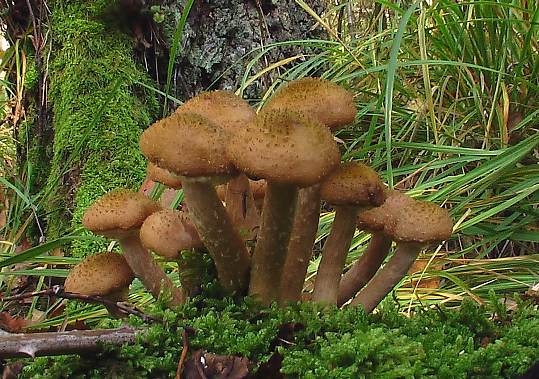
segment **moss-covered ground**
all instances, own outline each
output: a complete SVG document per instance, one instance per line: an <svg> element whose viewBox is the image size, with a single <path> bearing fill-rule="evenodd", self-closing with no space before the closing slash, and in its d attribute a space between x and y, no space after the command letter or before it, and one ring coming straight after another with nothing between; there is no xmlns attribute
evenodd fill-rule
<svg viewBox="0 0 539 379"><path fill-rule="evenodd" d="M153 309L153 313L165 320L162 325L151 325L147 334L140 336L137 345L107 348L103 353L91 357L67 356L36 359L34 363L25 368L24 377L57 378L169 378L175 376L182 351L187 342L189 355L200 349L216 355L248 357L250 372L256 372L261 366L264 373L253 377L323 378L517 378L539 358L539 321L536 304L531 300L518 300L518 306L510 312L502 302L493 302L496 306L489 308L481 307L471 302L463 302L461 307L452 309L442 308L414 311L409 318L401 314L387 300L379 314L366 315L360 308L352 307L342 310L306 303L285 308L260 309L248 300L235 301L229 298L217 300L200 295L188 304L173 311ZM187 334L187 341L182 341L183 325L196 329L196 334ZM142 325L139 319L131 318L130 323ZM111 321L108 326L116 326L121 322Z"/></svg>

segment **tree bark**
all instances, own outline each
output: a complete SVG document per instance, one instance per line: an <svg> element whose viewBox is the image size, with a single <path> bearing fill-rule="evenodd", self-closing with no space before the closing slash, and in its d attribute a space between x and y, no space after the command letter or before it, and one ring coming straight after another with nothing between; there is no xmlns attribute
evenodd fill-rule
<svg viewBox="0 0 539 379"><path fill-rule="evenodd" d="M283 59L314 52L299 46L284 46L270 50L257 60L250 69L248 65L262 49L273 43L318 38L325 34L321 27L311 29L315 23L311 16L293 0L201 0L196 1L189 15L180 48L175 58L176 63L173 80L175 84L174 95L181 99L187 99L205 90L214 89L237 90L246 74L251 75ZM243 92L243 98L259 99L285 69L277 69L255 81ZM178 19L183 7L179 1L165 1L164 5L169 7ZM324 2L317 0L309 0L305 2L316 12L321 13L324 8ZM303 62L306 58L298 58L295 63ZM176 27L173 23L172 30Z"/></svg>

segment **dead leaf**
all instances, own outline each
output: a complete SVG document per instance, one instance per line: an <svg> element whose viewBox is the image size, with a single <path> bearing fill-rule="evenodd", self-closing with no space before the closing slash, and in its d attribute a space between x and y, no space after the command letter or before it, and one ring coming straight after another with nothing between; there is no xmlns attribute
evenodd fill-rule
<svg viewBox="0 0 539 379"><path fill-rule="evenodd" d="M274 352L274 353L267 362L264 362L260 364L259 368L253 375L249 376L249 379L280 379L284 378L284 374L281 373L280 370L282 366L282 362L284 358L284 355L278 352Z"/></svg>
<svg viewBox="0 0 539 379"><path fill-rule="evenodd" d="M215 355L204 351L205 350L197 350L185 364L185 368L183 377L186 379L226 379L241 379L246 378L249 372L248 363L249 365L249 360L244 357Z"/></svg>
<svg viewBox="0 0 539 379"><path fill-rule="evenodd" d="M0 328L8 332L13 333L24 333L25 329L23 328L30 326L34 324L34 322L21 318L15 318L6 312L2 312L0 315Z"/></svg>
<svg viewBox="0 0 539 379"><path fill-rule="evenodd" d="M29 364L28 362L11 362L4 365L2 379L17 379L22 372L24 367L25 366Z"/></svg>

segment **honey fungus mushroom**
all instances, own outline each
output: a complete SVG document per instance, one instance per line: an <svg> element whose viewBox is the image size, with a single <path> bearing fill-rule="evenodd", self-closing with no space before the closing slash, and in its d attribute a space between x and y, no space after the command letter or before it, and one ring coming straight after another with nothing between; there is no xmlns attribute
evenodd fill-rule
<svg viewBox="0 0 539 379"><path fill-rule="evenodd" d="M287 109L303 113L315 118L326 125L333 133L354 121L357 111L352 93L341 86L326 79L307 77L291 80L275 94L262 109L261 113L279 109ZM298 199L293 231L290 239L289 250L284 269L281 287L287 289L282 294L280 304L300 301L304 283L304 279L312 254L312 249L317 235L321 203L320 182L310 187L301 188L298 194Z"/></svg>
<svg viewBox="0 0 539 379"><path fill-rule="evenodd" d="M262 214L261 226L255 251L252 258L249 294L258 298L264 304L279 300L281 291L281 280L294 220L298 190L302 187L308 187L323 180L340 162L340 153L331 133L323 123L304 114L288 110L276 110L263 113L247 123L243 129L232 136L225 151L235 165L253 179L266 179L267 185Z"/></svg>
<svg viewBox="0 0 539 379"><path fill-rule="evenodd" d="M361 212L358 218L357 224L357 228L371 234L371 238L363 254L341 278L339 286L337 305L340 306L355 296L372 278L380 267L390 251L392 244L392 239L384 230L385 226L391 218L396 216L400 209L416 201L398 190L388 190L385 202L380 206Z"/></svg>
<svg viewBox="0 0 539 379"><path fill-rule="evenodd" d="M330 233L324 245L314 287L312 299L318 302L327 302L337 304L338 288L339 284L353 236L356 229L357 218L361 211L382 205L386 199L386 189L378 173L363 163L357 162L343 162L322 183L321 191L322 197L327 203L335 208L335 216Z"/></svg>
<svg viewBox="0 0 539 379"><path fill-rule="evenodd" d="M158 121L145 130L140 139L141 151L149 161L177 176L181 179L186 201L201 239L213 258L217 269L219 280L226 292L244 291L248 285L249 254L241 236L216 193L215 186L229 180L238 174L238 170L225 154L225 148L230 137L229 133L207 117L196 113L178 112L166 118Z"/></svg>
<svg viewBox="0 0 539 379"><path fill-rule="evenodd" d="M385 265L359 293L352 301L350 305L360 305L364 307L366 312L371 313L375 308L405 276L422 249L429 243L438 243L451 237L453 224L447 210L433 203L425 201L414 201L400 210L385 226L385 232L397 243L397 249L394 254Z"/></svg>
<svg viewBox="0 0 539 379"><path fill-rule="evenodd" d="M242 129L247 122L256 116L256 113L249 103L232 92L221 90L215 90L201 93L190 99L176 109L175 113L196 113L204 116L214 122L227 132L233 134ZM232 178L224 185L224 199L227 211L235 225L242 231L253 230L259 226L260 219L248 179L244 174L240 173ZM249 238L254 238L252 234Z"/></svg>
<svg viewBox="0 0 539 379"><path fill-rule="evenodd" d="M134 274L123 255L115 252L104 252L87 256L74 267L66 279L64 285L64 291L71 292L87 295L96 295L113 302L126 301L129 290L129 286L135 277ZM116 308L106 305L105 306L114 317L121 317L124 315Z"/></svg>
<svg viewBox="0 0 539 379"><path fill-rule="evenodd" d="M162 287L171 294L170 306L178 305L184 302L186 297L172 282L161 267L155 262L151 253L140 243L139 230L144 220L151 214L161 209L158 203L148 197L136 192L121 189L109 192L92 204L86 211L82 220L83 226L88 230L108 238L114 238L118 240L126 260L136 276L156 299L160 296Z"/></svg>

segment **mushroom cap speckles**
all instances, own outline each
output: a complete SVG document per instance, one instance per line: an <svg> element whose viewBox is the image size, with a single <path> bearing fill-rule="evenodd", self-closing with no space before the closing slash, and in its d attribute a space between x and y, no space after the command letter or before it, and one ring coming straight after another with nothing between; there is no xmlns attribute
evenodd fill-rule
<svg viewBox="0 0 539 379"><path fill-rule="evenodd" d="M187 101L176 109L175 113L184 113L188 112L200 114L208 118L217 124L222 128L232 134L243 128L246 122L256 116L254 109L243 99L231 92L220 90L215 90L201 93Z"/></svg>
<svg viewBox="0 0 539 379"><path fill-rule="evenodd" d="M134 280L134 274L122 254L111 252L105 252L88 256L76 265L69 274L64 284L64 289L69 292L74 292L89 295L94 295L105 296L118 291L128 286Z"/></svg>
<svg viewBox="0 0 539 379"><path fill-rule="evenodd" d="M319 78L306 77L291 81L274 95L268 103L262 110L262 113L277 109L288 109L304 113L319 120L334 132L353 122L357 111L352 94L344 88L339 85L328 80Z"/></svg>
<svg viewBox="0 0 539 379"><path fill-rule="evenodd" d="M176 175L190 177L206 177L237 174L237 170L225 155L225 148L229 139L229 133L214 122L202 115L194 113L175 113L170 116L156 122L143 132L140 141L140 147L142 152L150 162Z"/></svg>
<svg viewBox="0 0 539 379"><path fill-rule="evenodd" d="M453 223L447 211L443 208L434 203L423 201L414 201L414 202L402 208L395 217L391 218L385 228L385 232L393 238L397 242L411 242L430 243L439 242L450 238L452 233Z"/></svg>
<svg viewBox="0 0 539 379"><path fill-rule="evenodd" d="M377 207L361 212L358 218L357 226L359 230L379 231L384 230L386 224L399 210L405 206L414 202L415 200L397 190L386 190L386 198L383 204Z"/></svg>
<svg viewBox="0 0 539 379"><path fill-rule="evenodd" d="M331 133L321 122L304 114L287 110L274 110L259 115L248 123L243 129L231 137L226 153L237 167L254 180L263 178L278 184L302 187L308 187L324 179L338 164L340 160L340 153Z"/></svg>
<svg viewBox="0 0 539 379"><path fill-rule="evenodd" d="M381 206L386 198L386 189L378 173L363 163L355 162L343 162L323 181L321 188L321 193L322 197L329 205L355 205L365 207Z"/></svg>
<svg viewBox="0 0 539 379"><path fill-rule="evenodd" d="M98 234L103 235L109 238L120 238L129 234L134 230L138 230L147 216L161 209L160 205L154 200L142 194L128 190L122 189L109 192L92 204L86 211L83 217L82 222L83 226L88 230Z"/></svg>
<svg viewBox="0 0 539 379"><path fill-rule="evenodd" d="M190 214L177 210L165 209L154 213L146 218L140 230L140 239L142 244L159 255L169 259L175 259L179 258L180 252L184 250L190 250L194 248L201 248L204 246L198 235Z"/></svg>

